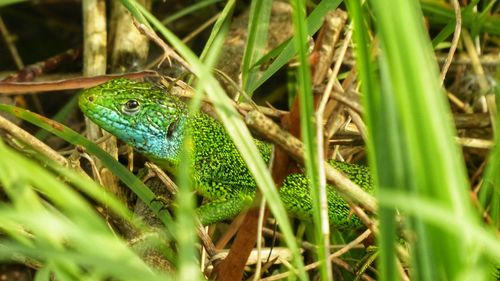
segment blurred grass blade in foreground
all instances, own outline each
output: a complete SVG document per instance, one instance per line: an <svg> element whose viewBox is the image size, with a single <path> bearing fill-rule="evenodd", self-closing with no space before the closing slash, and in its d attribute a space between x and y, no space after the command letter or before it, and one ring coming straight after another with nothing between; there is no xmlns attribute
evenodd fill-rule
<svg viewBox="0 0 500 281"><path fill-rule="evenodd" d="M376 28L381 51L377 57L380 76L374 74L375 67L361 69L370 63L367 49L364 50L365 55L358 58L358 69L364 79L380 79L380 81L362 81L365 98L366 118L369 125L369 154L382 196L389 196L391 189L403 191L410 196L431 200L437 204L446 208L454 215L456 220L462 220L476 226L478 216L473 210L467 195L468 187L463 159L461 154L453 139L456 133L450 122L450 110L438 80L438 72L428 36L423 24L421 10L417 1L388 1L374 0L369 2L374 11ZM418 239L411 241L412 253L412 278L416 280L433 280L437 279L456 280L460 277L475 276L482 280L481 275L485 272L472 235L467 229L459 229L455 234L419 218L410 216L407 226ZM394 251L390 245L394 243L390 237L394 237L394 211L383 207L381 214L381 256L386 258L381 263L381 279L394 279L397 275L391 254L384 251ZM366 41L358 41L358 48L373 48L366 45ZM363 26L362 18L358 17L357 29ZM392 199L383 197L381 201L386 202ZM356 8L361 14L361 8L359 3ZM366 86L376 86L372 90Z"/></svg>

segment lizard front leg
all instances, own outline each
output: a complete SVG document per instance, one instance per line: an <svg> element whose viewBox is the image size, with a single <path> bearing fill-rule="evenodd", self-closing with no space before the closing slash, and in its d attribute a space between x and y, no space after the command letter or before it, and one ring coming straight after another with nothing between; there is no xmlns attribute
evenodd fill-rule
<svg viewBox="0 0 500 281"><path fill-rule="evenodd" d="M211 201L197 208L196 212L200 220L203 225L208 225L222 221L231 219L238 214L245 208L249 207L253 200L253 198L251 195L243 194L241 195L227 198L219 200Z"/></svg>

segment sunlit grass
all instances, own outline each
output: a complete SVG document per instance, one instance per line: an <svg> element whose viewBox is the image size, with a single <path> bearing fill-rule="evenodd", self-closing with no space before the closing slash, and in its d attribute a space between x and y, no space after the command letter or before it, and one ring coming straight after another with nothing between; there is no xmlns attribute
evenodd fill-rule
<svg viewBox="0 0 500 281"><path fill-rule="evenodd" d="M491 265L500 259L500 243L498 237L500 221L500 149L496 146L490 154L477 205L471 204L470 188L462 154L454 139L457 133L451 122L451 110L440 82L432 47L446 40L454 31L453 9L429 2L373 0L363 4L360 0L345 1L354 31L353 48L368 137L367 141L368 161L378 191L379 209L374 218L377 222L378 257L376 262L379 280L401 280L403 266L408 267L410 280L492 280ZM85 198L89 197L99 204L106 205L123 219L139 228L144 227L131 220L131 215L120 202L101 191L98 185L69 170L46 162L41 157L27 158L0 142L0 182L10 201L0 203L0 227L5 234L0 243L0 258L12 261L12 253L17 253L14 260L39 265L37 278L48 281L52 274L62 280L135 280L204 279L198 263L200 257L196 238L195 202L189 177L189 157L183 157L182 168L177 178L180 189L176 202L178 206L176 219L172 220L153 200L155 196L140 180L96 146L74 132L63 127L59 130L35 116L16 108L1 105L0 109L13 113L75 145L82 145L89 153L97 155L109 170L115 174L143 201L148 204L164 224L167 237L176 243L178 258L172 263L178 271L170 274L159 273L146 264L124 241L117 236ZM249 37L242 62L242 90L251 94L295 58L298 65L288 86L298 93L301 103L301 135L305 148L305 170L312 183L312 197L317 203L320 169L315 129L308 47L308 39L321 27L325 13L338 7L341 1L318 1L306 15L305 1L293 1L294 37L268 54L263 53L268 34L268 23L271 1L252 1L248 27ZM202 93L212 102L221 120L240 151L264 196L292 253L294 274L304 280L308 279L304 269L304 256L300 253L296 236L264 161L260 158L250 133L214 76L212 71L229 28L237 1L227 1L199 57L148 11L132 0L121 1L139 21L150 25L158 31L192 67L197 95L191 106L192 112L198 109ZM479 14L472 5L463 8L464 27L476 35L484 31L500 35L498 17L489 15L494 3L490 1ZM312 259L325 263L330 252L323 240L319 204L314 205L314 226L306 231L314 233ZM164 23L220 1L210 0L198 3L167 19ZM433 39L425 28L424 15L442 29ZM324 264L316 269L322 280L330 279L330 267ZM410 264L404 264L404 254L395 250L403 245L410 247ZM260 73L258 67L272 59L268 68ZM0 6L21 1L0 2ZM500 121L497 116L497 133Z"/></svg>
<svg viewBox="0 0 500 281"><path fill-rule="evenodd" d="M69 280L102 280L106 278L117 278L121 280L136 280L144 278L148 280L168 280L167 276L154 271L135 253L130 249L126 242L115 235L91 205L71 186L59 180L57 175L44 168L40 164L15 152L0 140L0 153L5 161L0 161L0 181L4 190L8 195L10 202L0 205L0 227L5 234L0 241L0 258L4 260L15 260L40 265L37 277L49 280L48 276ZM106 202L116 211L124 215L128 213L120 203L102 192L96 184L66 168L53 167L64 175L69 182L86 190L89 195ZM130 220L131 216L127 214L124 218Z"/></svg>

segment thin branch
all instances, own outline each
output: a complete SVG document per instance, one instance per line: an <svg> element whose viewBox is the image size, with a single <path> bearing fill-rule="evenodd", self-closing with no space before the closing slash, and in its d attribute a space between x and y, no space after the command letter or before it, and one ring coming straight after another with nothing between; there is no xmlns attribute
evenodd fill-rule
<svg viewBox="0 0 500 281"><path fill-rule="evenodd" d="M271 120L261 113L255 110L248 113L245 119L246 124L263 136L267 137L286 151L296 160L303 163L303 156L304 154L302 142L287 132L283 130ZM325 162L325 172L327 180L335 187L337 191L344 195L352 201L360 204L367 210L373 213L377 210L377 204L375 198L363 190L356 184L351 181L343 174L334 168L329 164Z"/></svg>
<svg viewBox="0 0 500 281"><path fill-rule="evenodd" d="M339 250L335 252L329 256L329 259L332 260L341 256L349 251L358 245L368 237L370 236L372 232L368 229L356 238ZM285 272L283 273L274 275L270 277L262 279L264 281L270 281L279 280L287 277L293 274L292 272ZM306 271L308 271L318 267L320 264L320 262L314 262L310 264L309 264L304 267Z"/></svg>
<svg viewBox="0 0 500 281"><path fill-rule="evenodd" d="M462 24L461 15L460 5L458 1L459 0L452 0L453 7L455 12L455 17L456 19L454 35L453 37L451 46L440 74L441 85L443 85L446 74L450 66L459 41L461 29L461 22Z"/></svg>

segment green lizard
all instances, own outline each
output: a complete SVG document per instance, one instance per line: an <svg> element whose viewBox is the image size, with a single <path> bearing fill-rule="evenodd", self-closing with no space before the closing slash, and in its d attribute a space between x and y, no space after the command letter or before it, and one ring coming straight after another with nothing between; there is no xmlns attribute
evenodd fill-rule
<svg viewBox="0 0 500 281"><path fill-rule="evenodd" d="M232 218L251 203L255 194L256 184L234 144L221 124L216 120L201 112L189 117L187 104L150 83L140 82L119 78L86 90L80 95L79 104L84 114L105 130L116 136L174 175L178 165L184 134L188 131L192 140L192 178L197 192L210 201L196 209L202 224L206 225ZM285 180L279 192L282 201L290 214L304 220L310 219L312 205L306 176L299 174L291 174ZM360 222L356 217L351 218L349 205L329 186L328 191L328 201L330 222L338 229L360 227ZM334 161L330 162L367 191L371 191L372 187L369 172L362 166ZM271 145L255 138L255 142L265 162L270 161Z"/></svg>

